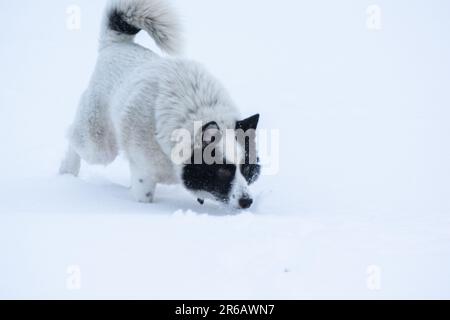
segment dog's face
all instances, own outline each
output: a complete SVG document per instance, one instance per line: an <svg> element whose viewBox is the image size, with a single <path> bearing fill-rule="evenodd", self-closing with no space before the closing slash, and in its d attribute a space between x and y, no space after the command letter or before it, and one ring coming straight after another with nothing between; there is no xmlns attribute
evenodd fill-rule
<svg viewBox="0 0 450 320"><path fill-rule="evenodd" d="M200 150L194 150L190 164L183 165L182 178L185 187L196 195L201 203L207 198L225 203L235 208L244 209L249 209L254 201L249 190L249 186L256 181L260 173L260 167L256 154L255 131L257 127L259 119L259 114L252 117L236 123L236 127L234 132L233 143L229 143L230 137L224 138L218 125L213 122L204 126L202 130L203 144L201 148L201 161L195 161L195 153ZM211 155L210 159L206 159L205 155Z"/></svg>

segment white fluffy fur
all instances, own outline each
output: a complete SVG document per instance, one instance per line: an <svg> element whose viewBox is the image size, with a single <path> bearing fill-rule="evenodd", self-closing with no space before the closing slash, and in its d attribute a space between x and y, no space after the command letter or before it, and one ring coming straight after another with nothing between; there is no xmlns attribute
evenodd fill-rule
<svg viewBox="0 0 450 320"><path fill-rule="evenodd" d="M164 0L111 0L108 5L103 25L98 61L89 86L82 96L75 120L69 131L69 148L60 170L62 174L78 175L80 168L80 159L84 159L87 163L107 165L114 161L120 151L125 152L130 164L132 193L137 201L152 203L156 185L160 183L180 183L181 168L172 162L170 156L175 143L171 138L174 131L178 129L188 129L193 135L194 121L217 122L222 130L233 129L240 116L231 99L221 84L200 65L191 61L161 57L147 49L133 43L133 36L118 33L108 28L108 13L113 9L117 9L124 13L129 24L146 30L160 47L167 52L175 52L179 45L179 29L177 19ZM233 190L235 199L239 199L242 195L249 194L247 185L243 177L237 177Z"/></svg>

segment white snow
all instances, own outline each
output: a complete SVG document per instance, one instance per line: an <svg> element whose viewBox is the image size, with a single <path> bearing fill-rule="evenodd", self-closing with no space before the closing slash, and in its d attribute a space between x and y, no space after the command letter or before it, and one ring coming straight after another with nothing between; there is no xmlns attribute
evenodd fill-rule
<svg viewBox="0 0 450 320"><path fill-rule="evenodd" d="M262 113L262 128L280 131L280 173L262 178L255 187L257 202L250 211L238 213L208 202L203 207L179 187L160 187L153 205L134 203L129 193L127 164L122 158L108 168L82 166L82 178L60 177L56 173L65 148L64 134L76 110L77 102L94 66L103 1L27 0L18 2L0 2L0 148L0 298L145 298L166 299L267 298L450 298L450 89L450 4L446 1L377 1L382 13L382 31L366 29L366 9L373 1L265 1L259 0L175 1L186 27L186 56L202 62L225 83L245 115ZM71 31L66 28L66 7L75 4L81 8L81 30ZM155 47L143 33L138 42Z"/></svg>

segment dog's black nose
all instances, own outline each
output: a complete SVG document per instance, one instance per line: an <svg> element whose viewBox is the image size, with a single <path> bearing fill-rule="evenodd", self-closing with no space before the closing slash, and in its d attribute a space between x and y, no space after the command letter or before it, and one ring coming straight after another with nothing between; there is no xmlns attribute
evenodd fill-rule
<svg viewBox="0 0 450 320"><path fill-rule="evenodd" d="M246 209L250 208L253 202L253 200L249 198L243 198L239 200L239 205L242 209Z"/></svg>

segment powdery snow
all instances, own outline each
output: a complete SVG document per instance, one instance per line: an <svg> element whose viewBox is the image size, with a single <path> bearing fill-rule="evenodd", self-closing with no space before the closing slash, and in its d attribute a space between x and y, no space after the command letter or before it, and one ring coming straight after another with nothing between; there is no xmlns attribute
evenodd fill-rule
<svg viewBox="0 0 450 320"><path fill-rule="evenodd" d="M80 31L66 29L66 9L73 1L38 1L0 2L0 40L0 133L1 141L0 216L0 298L127 298L184 299L249 298L253 299L312 298L450 298L450 177L449 120L450 46L448 40L450 3L439 1L377 1L382 11L382 30L377 32L366 29L366 9L373 1L255 1L175 1L186 26L187 56L202 62L226 84L245 115L262 114L262 128L280 130L280 173L262 178L255 187L256 203L249 211L236 212L209 202L203 206L179 187L160 187L153 205L134 203L129 193L127 164L122 158L108 168L83 166L80 179L56 176L65 148L64 132L72 120L79 97L94 66L103 1L75 0L82 10ZM143 33L138 42L155 47Z"/></svg>

